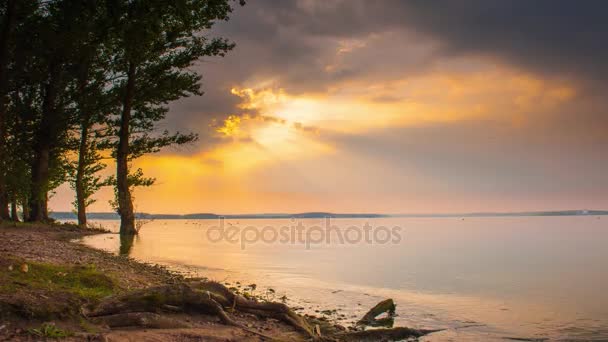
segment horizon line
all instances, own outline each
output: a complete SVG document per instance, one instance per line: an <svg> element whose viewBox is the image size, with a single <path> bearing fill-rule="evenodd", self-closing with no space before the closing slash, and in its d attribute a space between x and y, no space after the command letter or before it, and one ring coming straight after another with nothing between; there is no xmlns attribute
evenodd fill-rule
<svg viewBox="0 0 608 342"><path fill-rule="evenodd" d="M586 215L608 215L608 210L598 209L567 209L565 210L548 210L526 211L482 211L460 212L413 213L375 213L357 212L349 213L318 211L314 211L290 213L258 213L236 214L220 214L204 212L189 213L185 214L161 213L148 213L144 212L136 214L139 216L187 218L190 216L206 216L210 218L220 218L224 217L233 218L285 218L303 216L308 216L312 218L316 218L334 216L349 217L365 217L369 218L376 217L450 217L473 216L533 216ZM50 213L50 216L56 215L61 216L75 216L74 211L56 211ZM118 216L117 212L91 212L86 215Z"/></svg>

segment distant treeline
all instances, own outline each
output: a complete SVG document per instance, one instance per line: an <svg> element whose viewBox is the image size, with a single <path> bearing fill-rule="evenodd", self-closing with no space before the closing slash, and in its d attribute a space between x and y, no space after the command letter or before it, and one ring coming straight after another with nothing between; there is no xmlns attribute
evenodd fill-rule
<svg viewBox="0 0 608 342"><path fill-rule="evenodd" d="M596 210L569 210L565 211L516 212L508 213L494 213L490 212L486 213L438 214L390 214L345 213L314 212L290 214L284 213L258 214L241 214L225 215L209 213L200 213L180 215L174 214L153 214L139 213L135 215L139 218L154 219L217 219L221 218L232 219L270 219L311 218L374 218L397 217L438 217L493 217L516 216L577 216L586 215L591 216L608 215L608 211ZM116 220L121 217L115 213L87 213L88 219L101 220ZM53 212L50 217L60 220L72 220L77 219L77 214L70 212Z"/></svg>
<svg viewBox="0 0 608 342"><path fill-rule="evenodd" d="M0 220L19 220L19 211L25 221L44 221L50 219L47 204L51 192L61 184L68 182L75 191L74 205L79 224L86 225L86 208L94 201L92 195L103 186L112 186L116 192L112 205L121 219L121 234L137 234L132 193L135 186L151 186L155 180L143 176L143 170L131 167L134 161L145 154L158 152L166 146L190 143L197 139L197 134L159 131L156 124L166 117L169 103L184 97L201 94L200 87L201 76L191 67L204 56L223 56L234 47L233 43L222 37L210 37L206 34L216 22L228 20L234 2L230 0L97 0L84 1L63 0L2 0L0 4ZM100 173L106 166L105 159L114 159L117 171L109 178L100 177Z"/></svg>
<svg viewBox="0 0 608 342"><path fill-rule="evenodd" d="M608 215L608 211L602 210L566 210L562 211L545 211L523 212L489 212L467 213L456 213L434 214L407 214L393 215L391 216L406 217L492 217L515 216L568 216L591 215Z"/></svg>
<svg viewBox="0 0 608 342"><path fill-rule="evenodd" d="M388 217L387 215L375 214L339 214L320 212L288 214L281 213L263 214L239 214L225 215L209 213L200 213L180 215L172 214L153 214L139 213L135 215L139 218L152 219L218 219L222 218L233 219L279 219L302 218L324 218L328 217L335 218L371 218ZM120 218L118 214L112 213L87 213L88 219L103 220L115 220ZM77 218L76 214L71 212L53 212L50 217L60 220L72 220Z"/></svg>

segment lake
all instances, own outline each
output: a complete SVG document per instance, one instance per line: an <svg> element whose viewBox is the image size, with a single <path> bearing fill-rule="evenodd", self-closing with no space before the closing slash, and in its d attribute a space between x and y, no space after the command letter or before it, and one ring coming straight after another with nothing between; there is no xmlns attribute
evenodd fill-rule
<svg viewBox="0 0 608 342"><path fill-rule="evenodd" d="M393 298L397 304L396 325L447 330L425 337L420 341L504 341L508 339L589 340L608 340L608 216L566 216L559 217L376 218L366 219L316 219L289 220L285 219L177 220L157 220L145 223L129 250L122 251L137 260L164 265L176 271L238 285L257 284L255 292L277 300L285 295L290 306L303 308L299 312L314 313L336 309L330 316L343 324L353 323L376 303L385 298ZM87 236L81 243L116 253L120 251L120 240L117 234ZM118 221L95 221L95 223L117 232Z"/></svg>

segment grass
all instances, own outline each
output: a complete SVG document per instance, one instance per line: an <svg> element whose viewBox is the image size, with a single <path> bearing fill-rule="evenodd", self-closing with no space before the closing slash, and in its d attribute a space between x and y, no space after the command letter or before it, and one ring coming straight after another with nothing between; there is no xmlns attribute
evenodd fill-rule
<svg viewBox="0 0 608 342"><path fill-rule="evenodd" d="M14 290L25 287L30 289L41 290L45 290L51 292L64 291L86 299L98 299L109 295L113 293L116 287L114 280L105 274L96 269L95 265L72 267L52 264L24 262L14 260L8 263L12 265L12 270L7 268L6 271L0 272L0 291L4 292ZM22 270L22 264L27 264L27 273Z"/></svg>
<svg viewBox="0 0 608 342"><path fill-rule="evenodd" d="M53 324L44 324L39 328L34 328L28 329L28 333L35 336L47 338L65 338L71 336L72 334L71 332L61 329L57 327Z"/></svg>

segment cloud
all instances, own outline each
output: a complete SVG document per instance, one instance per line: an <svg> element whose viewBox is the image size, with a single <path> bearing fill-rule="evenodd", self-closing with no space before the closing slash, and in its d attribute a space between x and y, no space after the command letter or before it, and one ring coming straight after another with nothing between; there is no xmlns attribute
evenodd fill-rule
<svg viewBox="0 0 608 342"><path fill-rule="evenodd" d="M608 100L604 99L608 86L607 1L595 0L580 2L561 0L513 1L491 0L434 1L420 0L255 0L235 10L230 21L219 23L209 34L231 38L238 46L224 58L206 58L194 67L203 74L204 96L187 98L173 104L163 128L200 132L200 142L180 152L169 150L141 162L143 166L162 181L161 192L182 188L187 179L193 184L188 202L194 212L197 205L218 211L285 211L301 202L298 210L368 210L411 211L440 203L445 210L481 210L488 203L522 209L555 209L606 204L608 166L603 155L608 147ZM198 200L200 189L218 196L231 195L219 208L217 198ZM182 176L181 165L188 166L188 176Z"/></svg>
<svg viewBox="0 0 608 342"><path fill-rule="evenodd" d="M469 0L454 2L434 2L414 0L405 2L396 0L387 6L401 14L403 22L409 27L439 40L443 46L443 53L491 56L528 69L533 72L548 73L552 75L579 78L590 81L608 82L608 66L605 62L608 58L608 45L604 43L608 33L608 23L604 15L608 9L608 3L601 1L574 2L565 0L517 1L483 0Z"/></svg>
<svg viewBox="0 0 608 342"><path fill-rule="evenodd" d="M366 37L390 32L395 33L390 44L384 44L383 49L375 49L381 63L383 51L406 44L412 39L412 34L419 34L440 45L442 55L474 55L491 56L527 68L531 71L548 72L556 75L581 77L589 80L608 81L608 67L604 61L608 58L608 47L604 40L608 34L608 22L604 19L608 6L605 1L593 0L581 3L564 0L514 1L486 0L442 1L413 0L409 1L391 0L377 1L355 0L332 0L326 1L282 1L278 7L275 1L256 1L252 9L243 8L243 14L249 10L255 13L246 13L250 22L264 22L263 29L255 30L268 38L284 35L290 38L289 44L277 46L272 51L283 57L304 48L308 51L300 61L325 50L320 45L310 50L308 44L316 42L324 45L331 41L342 42L346 41L359 42L346 50L362 45ZM399 57L406 61L409 54L404 48ZM229 33L239 35L236 24ZM271 39L270 44L285 42Z"/></svg>
<svg viewBox="0 0 608 342"><path fill-rule="evenodd" d="M423 74L436 69L478 70L488 63L504 63L552 79L567 79L593 83L597 92L605 91L608 74L608 45L604 41L608 34L608 23L604 17L608 4L603 1L586 1L582 3L557 0L522 1L468 0L458 2L334 0L321 1L303 0L280 1L256 0L236 9L231 21L218 24L210 34L228 37L237 43L237 47L225 59L205 59L197 67L204 75L204 96L184 100L172 105L171 124L179 128L191 128L205 135L209 132L208 123L212 120L236 114L240 98L229 91L234 87L249 87L284 88L292 94L335 91L345 84L379 83Z"/></svg>

